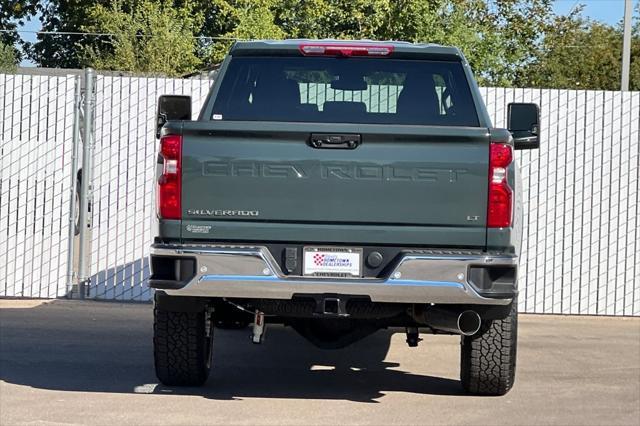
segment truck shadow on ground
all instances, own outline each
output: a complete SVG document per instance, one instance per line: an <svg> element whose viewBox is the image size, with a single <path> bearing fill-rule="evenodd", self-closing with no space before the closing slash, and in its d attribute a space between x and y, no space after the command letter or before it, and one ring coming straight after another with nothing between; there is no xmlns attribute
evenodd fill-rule
<svg viewBox="0 0 640 426"><path fill-rule="evenodd" d="M463 395L458 381L446 378L419 375L401 371L401 365L384 360L391 344L392 331L380 331L345 349L330 351L317 349L289 328L275 327L269 329L266 342L261 346L249 343L249 330L216 330L213 373L205 386L200 388L170 388L158 384L153 370L151 305L145 304L123 304L95 302L54 301L37 307L0 310L0 379L8 383L58 391L128 393L143 393L198 396L220 400L260 398L337 399L373 403L390 391L443 395Z"/></svg>

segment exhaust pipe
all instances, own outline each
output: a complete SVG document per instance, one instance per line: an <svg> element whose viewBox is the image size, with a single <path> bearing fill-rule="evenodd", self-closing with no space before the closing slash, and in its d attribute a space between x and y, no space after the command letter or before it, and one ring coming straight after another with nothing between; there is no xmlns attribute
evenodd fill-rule
<svg viewBox="0 0 640 426"><path fill-rule="evenodd" d="M461 312L437 308L430 308L424 312L424 319L427 325L434 329L455 334L460 334L466 336L474 335L480 329L481 323L480 315L476 311L470 310L466 310Z"/></svg>

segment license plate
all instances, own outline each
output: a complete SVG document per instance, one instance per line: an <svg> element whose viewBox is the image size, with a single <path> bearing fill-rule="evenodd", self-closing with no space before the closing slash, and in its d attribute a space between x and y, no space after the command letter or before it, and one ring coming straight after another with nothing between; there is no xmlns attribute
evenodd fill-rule
<svg viewBox="0 0 640 426"><path fill-rule="evenodd" d="M355 277L361 277L362 265L362 249L353 248L319 247L305 247L303 261L303 275L307 276L348 278Z"/></svg>

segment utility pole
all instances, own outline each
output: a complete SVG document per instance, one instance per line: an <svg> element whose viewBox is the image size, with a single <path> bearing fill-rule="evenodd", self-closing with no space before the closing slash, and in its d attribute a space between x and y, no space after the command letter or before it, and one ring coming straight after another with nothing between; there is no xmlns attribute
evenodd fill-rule
<svg viewBox="0 0 640 426"><path fill-rule="evenodd" d="M622 62L621 87L621 91L629 91L630 58L631 50L631 32L632 10L632 0L625 0L624 16L623 37Z"/></svg>

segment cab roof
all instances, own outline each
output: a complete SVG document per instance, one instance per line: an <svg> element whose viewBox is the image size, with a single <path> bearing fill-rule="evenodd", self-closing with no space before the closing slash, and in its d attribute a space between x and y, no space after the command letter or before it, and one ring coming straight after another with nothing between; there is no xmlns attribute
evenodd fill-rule
<svg viewBox="0 0 640 426"><path fill-rule="evenodd" d="M301 46L308 45L324 45L338 48L353 46L372 47L385 46L392 47L392 52L386 57L397 58L426 58L464 61L464 57L459 49L454 47L428 43L413 43L401 41L346 40L326 39L287 39L285 40L269 40L239 41L235 42L230 51L231 56L261 56L265 55L282 56L302 56Z"/></svg>

